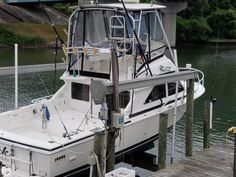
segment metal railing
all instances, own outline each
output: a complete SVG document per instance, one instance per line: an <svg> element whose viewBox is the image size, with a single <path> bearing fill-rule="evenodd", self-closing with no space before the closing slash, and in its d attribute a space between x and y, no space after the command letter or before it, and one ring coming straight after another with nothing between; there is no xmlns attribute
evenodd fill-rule
<svg viewBox="0 0 236 177"><path fill-rule="evenodd" d="M204 73L201 71L197 69L193 68L179 67L180 72L181 70L184 71L188 70L193 71L195 71L199 73L197 77L198 82L197 80L197 82L204 86ZM200 73L200 77L199 75Z"/></svg>
<svg viewBox="0 0 236 177"><path fill-rule="evenodd" d="M46 100L50 99L53 95L49 95L47 96L41 97L33 100L30 102L34 104L46 99Z"/></svg>

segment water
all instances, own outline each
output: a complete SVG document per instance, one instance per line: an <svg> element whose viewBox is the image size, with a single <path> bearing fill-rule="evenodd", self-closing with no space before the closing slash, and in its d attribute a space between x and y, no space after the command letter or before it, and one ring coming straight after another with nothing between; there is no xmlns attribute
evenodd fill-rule
<svg viewBox="0 0 236 177"><path fill-rule="evenodd" d="M20 74L19 77L19 88L18 93L19 91L19 107L22 106L29 104L33 99L42 97L48 95L50 95L54 93L54 72L46 72L42 73L34 73ZM13 109L15 101L13 100L15 99L14 92L14 76L0 76L0 86L1 84L0 91L0 111L3 111L7 109ZM62 72L63 71L57 71L56 74L56 80L55 89L57 90L63 85L63 81L57 79L61 76Z"/></svg>
<svg viewBox="0 0 236 177"><path fill-rule="evenodd" d="M215 46L184 46L179 48L178 51L179 65L184 67L186 63L191 63L193 67L197 68L203 71L205 75L205 80L206 92L202 97L195 101L194 124L194 151L203 149L202 148L203 107L204 101L208 100L212 97L217 98L217 102L215 105L215 111L213 119L213 128L211 138L211 144L225 142L225 133L229 127L236 126L236 56L236 46L219 46L218 51ZM19 105L22 106L28 104L32 99L48 95L47 90L53 95L53 80L54 72L46 72L44 73L39 73L21 74L19 77ZM14 108L14 76L0 76L0 111ZM53 52L46 49L27 49L21 50L20 48L20 64L45 63L52 63L54 60ZM176 161L184 158L185 148L184 150L185 140L185 119L183 119L177 123L176 132L176 142L174 160ZM12 49L0 49L0 66L6 66L13 65L13 53ZM170 161L171 137L172 132L168 132L168 142L167 163L171 162ZM150 172L136 168L134 170L138 170L141 177L146 177ZM59 89L63 82L58 79L56 81L56 89ZM149 150L149 153L153 153L156 154L156 148ZM63 73L61 71L57 73L57 79ZM42 83L40 77L45 81L45 87Z"/></svg>
<svg viewBox="0 0 236 177"><path fill-rule="evenodd" d="M210 100L211 97L215 97L217 99L217 103L215 105L215 114L213 120L213 133L214 135L212 139L212 143L221 142L227 129L231 126L236 125L236 119L234 118L236 109L235 98L236 100L236 82L235 78L236 74L236 46L219 46L219 49L217 51L215 46L199 46L195 47L185 47L179 54L179 59L181 65L188 62L192 63L192 66L198 68L204 72L205 76L205 82L206 92L200 99L195 102L195 123L194 121L196 135L202 130L198 127L202 127L203 105L205 100Z"/></svg>
<svg viewBox="0 0 236 177"><path fill-rule="evenodd" d="M19 48L19 65L26 65L39 64L54 63L54 52L52 49L38 48L37 49L31 48ZM4 48L0 49L0 67L13 66L14 64L14 47L10 48ZM59 51L58 58L58 62L62 62L61 58L63 57L62 52L63 51Z"/></svg>

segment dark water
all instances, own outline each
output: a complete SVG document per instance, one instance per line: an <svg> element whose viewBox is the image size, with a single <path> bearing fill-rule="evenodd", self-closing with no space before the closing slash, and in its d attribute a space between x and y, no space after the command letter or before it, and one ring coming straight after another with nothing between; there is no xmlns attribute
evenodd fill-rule
<svg viewBox="0 0 236 177"><path fill-rule="evenodd" d="M183 46L178 49L179 66L185 66L186 63L191 63L193 67L197 68L203 71L205 75L205 79L206 93L195 102L194 123L194 151L202 149L202 145L203 107L204 101L209 100L212 96L218 100L214 107L215 107L213 121L213 127L211 139L212 144L223 142L225 142L225 133L229 127L236 126L236 46L220 46L216 50L216 46ZM48 95L47 90L52 94L54 89L53 82L54 72L47 72L43 73L33 73L20 75L19 80L19 105L21 106L29 103L32 99ZM53 52L45 49L25 49L20 51L19 64L46 63L52 63L54 60ZM14 76L0 76L0 111L7 109L12 109L14 106ZM184 139L185 135L185 117L177 123L176 132L176 142L174 160L176 161L184 158L185 149L184 148L185 143ZM13 52L10 52L10 49L0 50L0 66L6 66L13 65ZM167 163L170 163L171 142L172 132L168 132L168 142ZM137 168L135 168L139 173L141 177L146 177L149 173L148 171ZM59 89L63 82L58 79L62 72L57 72L56 88ZM150 153L156 154L157 150L155 148L148 151ZM40 77L45 81L45 87L42 83Z"/></svg>
<svg viewBox="0 0 236 177"><path fill-rule="evenodd" d="M204 72L205 76L205 82L206 92L200 99L195 102L195 123L196 128L195 133L197 137L199 131L198 127L202 127L203 107L204 101L208 100L212 97L216 98L217 102L214 109L215 113L213 120L213 134L212 143L221 142L227 129L231 126L236 125L236 118L235 116L236 106L236 50L236 46L219 46L218 51L215 46L205 46L187 47L180 49L179 54L179 58L181 66L190 61L193 67L198 68Z"/></svg>
<svg viewBox="0 0 236 177"><path fill-rule="evenodd" d="M39 64L54 63L54 51L53 49L37 48L38 49L30 48L19 48L19 65L26 65ZM13 66L14 64L14 47L10 48L6 48L0 49L0 67ZM59 51L58 56L59 54L58 61L61 62L62 62L61 57L63 57L62 52L63 51Z"/></svg>

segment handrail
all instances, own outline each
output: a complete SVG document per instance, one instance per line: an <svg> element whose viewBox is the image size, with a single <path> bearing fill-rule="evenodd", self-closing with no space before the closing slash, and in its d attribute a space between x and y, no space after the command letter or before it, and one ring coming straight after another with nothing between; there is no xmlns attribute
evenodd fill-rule
<svg viewBox="0 0 236 177"><path fill-rule="evenodd" d="M198 83L199 83L204 86L204 73L201 71L197 69L193 68L179 67L179 70L188 70L195 71L201 74L201 79L198 74L198 77L197 75ZM170 101L169 96L168 98L163 104L161 107L161 108L159 112L161 112L163 107ZM184 95L180 97L178 98L183 98Z"/></svg>
<svg viewBox="0 0 236 177"><path fill-rule="evenodd" d="M53 95L50 95L42 97L35 99L30 102L34 104L35 103L41 102L39 101L46 99L47 99L47 100L51 98Z"/></svg>
<svg viewBox="0 0 236 177"><path fill-rule="evenodd" d="M195 71L201 74L201 76L200 78L198 74L198 78L197 76L198 79L198 83L199 83L204 86L204 73L201 71L197 69L193 68L179 67L179 70L186 70Z"/></svg>

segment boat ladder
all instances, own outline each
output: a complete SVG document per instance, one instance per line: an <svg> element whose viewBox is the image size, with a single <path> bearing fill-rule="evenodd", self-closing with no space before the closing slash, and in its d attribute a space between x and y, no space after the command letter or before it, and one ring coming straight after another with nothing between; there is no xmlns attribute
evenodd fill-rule
<svg viewBox="0 0 236 177"><path fill-rule="evenodd" d="M110 29L110 39L114 41L116 41L116 45L117 47L116 49L117 51L126 53L129 49L131 46L131 42L129 36L127 39L126 36L126 28L125 24L126 24L124 16L111 16L110 19L110 25L109 23Z"/></svg>
<svg viewBox="0 0 236 177"><path fill-rule="evenodd" d="M15 168L14 170L16 171L16 161L20 162L21 163L27 164L28 166L29 177L30 176L32 176L34 172L33 171L33 162L32 155L32 151L28 150L29 155L29 159L28 161L24 159L16 157L15 156L14 148L12 144L11 149L11 154L10 158L11 164L11 168L13 171L13 165Z"/></svg>

